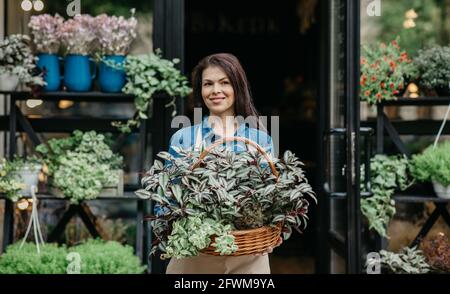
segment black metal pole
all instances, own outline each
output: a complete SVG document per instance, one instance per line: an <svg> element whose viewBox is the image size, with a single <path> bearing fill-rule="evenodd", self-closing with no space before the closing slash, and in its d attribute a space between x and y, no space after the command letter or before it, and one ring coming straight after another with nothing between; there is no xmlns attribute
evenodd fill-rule
<svg viewBox="0 0 450 294"><path fill-rule="evenodd" d="M378 154L382 154L384 150L384 122L383 118L384 110L384 106L381 104L377 104L377 118L376 137L376 153Z"/></svg>
<svg viewBox="0 0 450 294"><path fill-rule="evenodd" d="M346 107L347 129L346 139L347 151L347 167L346 171L347 181L347 248L347 273L354 274L360 272L361 259L360 240L361 228L360 224L361 220L360 211L360 171L359 122L359 95L358 95L360 40L359 1L355 0L348 0L346 10L347 17L346 32L346 57L347 61L346 66Z"/></svg>
<svg viewBox="0 0 450 294"><path fill-rule="evenodd" d="M9 126L9 159L11 160L13 159L16 152L16 126L17 128L16 119L16 112L17 110L16 105L16 101L13 93L10 96L10 105Z"/></svg>

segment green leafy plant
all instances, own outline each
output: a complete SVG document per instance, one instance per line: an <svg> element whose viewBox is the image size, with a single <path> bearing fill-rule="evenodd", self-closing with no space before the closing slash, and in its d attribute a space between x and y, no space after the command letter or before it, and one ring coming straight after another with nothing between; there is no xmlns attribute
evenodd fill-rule
<svg viewBox="0 0 450 294"><path fill-rule="evenodd" d="M160 50L156 50L154 54L130 56L127 57L123 65L125 71L127 76L127 82L122 90L125 94L131 94L135 96L135 105L137 110L138 116L130 120L125 124L116 121L113 125L117 127L123 132L130 132L132 127L139 125L138 119L148 119L148 109L151 108L153 96L157 93L166 93L172 97L172 101L166 105L166 107L173 106L174 110L171 115L176 116L175 103L175 96L179 96L183 97L187 95L191 92L187 79L175 66L180 61L177 59L169 60L162 58ZM110 62L106 62L109 66L118 67Z"/></svg>
<svg viewBox="0 0 450 294"><path fill-rule="evenodd" d="M430 267L427 263L425 258L421 250L419 250L415 247L411 248L406 247L399 253L395 253L384 250L380 250L381 261L381 265L384 270L388 273L401 274L424 274L430 272Z"/></svg>
<svg viewBox="0 0 450 294"><path fill-rule="evenodd" d="M23 183L19 173L23 170L28 170L33 171L41 168L41 162L38 158L34 156L30 156L25 158L17 157L17 156L12 160L7 160L3 158L0 162L0 193L5 193L7 198L15 202L20 199L21 195L20 194L21 190L25 187L25 183Z"/></svg>
<svg viewBox="0 0 450 294"><path fill-rule="evenodd" d="M89 239L86 243L69 248L68 252L75 252L80 254L81 260L81 274L140 274L144 272L146 266L142 266L137 256L133 255L133 249L131 246L123 245L115 241L106 241Z"/></svg>
<svg viewBox="0 0 450 294"><path fill-rule="evenodd" d="M119 180L119 176L116 170L122 167L123 161L121 156L113 153L111 149L105 142L105 136L92 131L84 133L80 131L75 131L70 138L54 139L49 140L48 146L42 144L36 147L36 151L42 154L48 167L48 175L52 177L51 185L62 190L65 197L70 199L71 202L76 203L85 199L94 199L99 195L103 187L117 184Z"/></svg>
<svg viewBox="0 0 450 294"><path fill-rule="evenodd" d="M389 222L395 213L395 202L392 197L396 189L404 190L412 184L409 174L408 165L408 158L397 156L388 156L379 154L370 159L370 181L372 196L370 197L361 199L361 210L368 220L370 228L376 230L382 237L387 237L386 229ZM361 190L365 192L366 188L364 185L365 169L364 164L361 167Z"/></svg>
<svg viewBox="0 0 450 294"><path fill-rule="evenodd" d="M34 243L25 243L21 249L19 243L8 246L5 253L0 256L0 274L64 274L66 271L66 251L65 247L59 247L55 244L45 244L44 246L40 246L40 254L38 254L36 246Z"/></svg>
<svg viewBox="0 0 450 294"><path fill-rule="evenodd" d="M371 104L375 104L385 100L392 100L406 87L405 82L405 76L413 75L414 69L406 51L402 51L398 43L399 37L388 44L380 43L377 47L369 46L363 46L362 49L360 82L361 100L366 101Z"/></svg>
<svg viewBox="0 0 450 294"><path fill-rule="evenodd" d="M11 35L0 41L0 74L8 74L17 76L22 83L29 85L43 86L46 84L41 75L36 76L34 74L36 70L36 60L29 46L30 39L28 36L19 34L15 35Z"/></svg>
<svg viewBox="0 0 450 294"><path fill-rule="evenodd" d="M146 266L142 266L137 256L133 255L133 248L114 241L107 241L90 239L84 243L70 248L63 247L59 247L55 244L46 244L40 247L40 254L38 254L34 243L25 243L21 249L19 243L13 244L8 247L5 253L0 256L0 274L66 274L68 265L67 257L69 252L74 252L80 254L80 273L85 274L139 274L144 272Z"/></svg>
<svg viewBox="0 0 450 294"><path fill-rule="evenodd" d="M410 165L411 173L416 180L423 181L434 181L439 183L444 186L450 185L450 142L446 141L437 145L435 149L432 145L426 148L422 153L417 155L413 155Z"/></svg>
<svg viewBox="0 0 450 294"><path fill-rule="evenodd" d="M417 68L419 74L420 80L420 84L425 87L430 89L449 88L450 78L450 47L447 46L443 47L439 46L435 46L428 49L423 50L419 50L418 56L414 59L414 63Z"/></svg>
<svg viewBox="0 0 450 294"><path fill-rule="evenodd" d="M234 243L234 236L229 234L232 228L230 225L224 225L219 222L209 218L203 218L196 216L190 216L185 218L181 218L174 222L172 228L172 232L168 238L167 245L165 249L166 253L161 258L166 258L174 256L179 258L184 257L197 256L200 250L209 246L212 236L217 236L215 245L218 251L224 254L230 254L236 251L237 247Z"/></svg>
<svg viewBox="0 0 450 294"><path fill-rule="evenodd" d="M263 226L274 226L282 222L283 239L289 238L293 228L299 231L307 227L309 200L316 201L315 195L304 174L301 163L293 153L286 151L282 159L274 159L274 163L279 175L278 181L263 156L256 152L250 151L235 153L222 147L211 151L202 161L199 167L192 168L199 158L199 152L175 148L180 157L175 158L167 152L160 152L157 156L166 161L165 165L157 159L142 181L144 188L136 192L139 197L155 201L159 207L159 211L150 220L158 242L151 251L155 252L158 247L169 256L193 256L199 250L207 247L211 241L206 238L217 230L216 224L225 225L218 230L223 233L216 238L215 251L227 254L235 250L232 237L228 234L230 229L238 229L257 228ZM211 227L203 228L202 232L196 232L190 226L200 223L198 219L210 223ZM193 244L189 238L190 234L199 234L204 242ZM177 234L177 242L169 241L173 236ZM168 252L168 244L174 248ZM190 217L196 217L196 219L184 220Z"/></svg>

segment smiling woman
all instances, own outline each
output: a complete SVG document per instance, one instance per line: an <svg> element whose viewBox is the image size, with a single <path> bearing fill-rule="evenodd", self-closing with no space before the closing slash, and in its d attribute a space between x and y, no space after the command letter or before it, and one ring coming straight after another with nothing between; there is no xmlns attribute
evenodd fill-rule
<svg viewBox="0 0 450 294"><path fill-rule="evenodd" d="M206 105L210 111L210 113L214 115L218 115L222 114L230 116L234 116L234 111L233 106L235 98L234 97L234 91L228 78L224 71L218 67L208 67L203 71L202 78L202 94L203 100Z"/></svg>
<svg viewBox="0 0 450 294"><path fill-rule="evenodd" d="M201 150L217 140L227 137L245 137L257 143L269 154L273 154L273 145L271 137L265 131L260 129L259 117L252 100L246 75L238 59L233 54L221 53L208 56L202 59L193 71L192 78L193 92L198 105L202 107L209 115L205 116L200 124L181 129L172 136L170 143L169 152L174 156L178 156L176 148ZM270 248L262 254L235 256L213 256L201 253L197 256L179 259L172 258L167 269L167 273L188 273L192 274L211 273L221 274L225 273L236 274L242 273L253 274L269 274L270 270L268 254L274 249ZM240 123L234 119L238 116L242 116L247 122L249 117L255 118L255 126L247 127L245 123ZM155 215L162 212L161 207L155 207ZM233 151L239 150L234 146ZM277 245L281 244L281 239Z"/></svg>

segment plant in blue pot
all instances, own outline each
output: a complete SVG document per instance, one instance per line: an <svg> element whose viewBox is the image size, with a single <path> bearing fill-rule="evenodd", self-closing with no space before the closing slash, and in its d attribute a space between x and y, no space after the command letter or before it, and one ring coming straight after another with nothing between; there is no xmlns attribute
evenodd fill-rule
<svg viewBox="0 0 450 294"><path fill-rule="evenodd" d="M95 63L89 56L93 49L96 36L96 26L94 17L84 14L86 15L77 15L72 19L66 20L61 27L58 34L62 44L65 48L66 54L64 61L64 85L68 91L77 92L86 92L91 90L93 81L96 75L96 68Z"/></svg>
<svg viewBox="0 0 450 294"><path fill-rule="evenodd" d="M133 42L137 35L137 20L134 16L135 9L131 9L131 17L127 19L122 16L109 16L105 14L102 14L96 17L97 33L97 39L101 56L99 67L99 84L101 91L105 92L114 93L121 92L122 89L126 82L126 75L123 68L123 64Z"/></svg>
<svg viewBox="0 0 450 294"><path fill-rule="evenodd" d="M43 72L43 76L46 83L44 90L47 91L56 91L60 89L61 81L62 77L60 71L60 57L57 55L60 47L60 42L58 35L59 30L62 25L64 20L60 15L56 14L54 16L47 14L39 15L31 16L28 26L31 34L37 55L37 67Z"/></svg>

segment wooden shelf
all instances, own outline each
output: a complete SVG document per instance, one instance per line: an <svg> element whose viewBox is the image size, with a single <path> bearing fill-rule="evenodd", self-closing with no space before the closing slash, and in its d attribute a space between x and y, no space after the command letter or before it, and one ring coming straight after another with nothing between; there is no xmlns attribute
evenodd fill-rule
<svg viewBox="0 0 450 294"><path fill-rule="evenodd" d="M141 199L137 197L134 193L135 192L124 192L124 196L100 196L94 199L89 200L85 200L83 201L104 200L137 200ZM69 199L62 197L58 197L54 195L46 193L39 193L35 196L39 199L44 200L69 200ZM0 199L6 199L6 198L5 194L0 194ZM31 197L27 197L25 198L29 198Z"/></svg>
<svg viewBox="0 0 450 294"><path fill-rule="evenodd" d="M436 196L431 195L427 196L428 195L423 196L415 195L409 195L398 194L394 195L394 200L397 202L420 203L430 201L438 203L449 203L450 199L446 199L440 198Z"/></svg>
<svg viewBox="0 0 450 294"><path fill-rule="evenodd" d="M126 103L130 103L134 102L134 96L132 95L121 93L107 93L95 91L87 92L68 92L64 91L48 92L39 92L34 98L30 91L0 91L0 94L12 95L15 100L42 99L41 100L49 101L70 100L80 102L99 102Z"/></svg>
<svg viewBox="0 0 450 294"><path fill-rule="evenodd" d="M386 106L429 106L448 105L450 102L450 97L427 97L407 98L403 98L403 97L395 100L385 101L384 101L379 105Z"/></svg>

